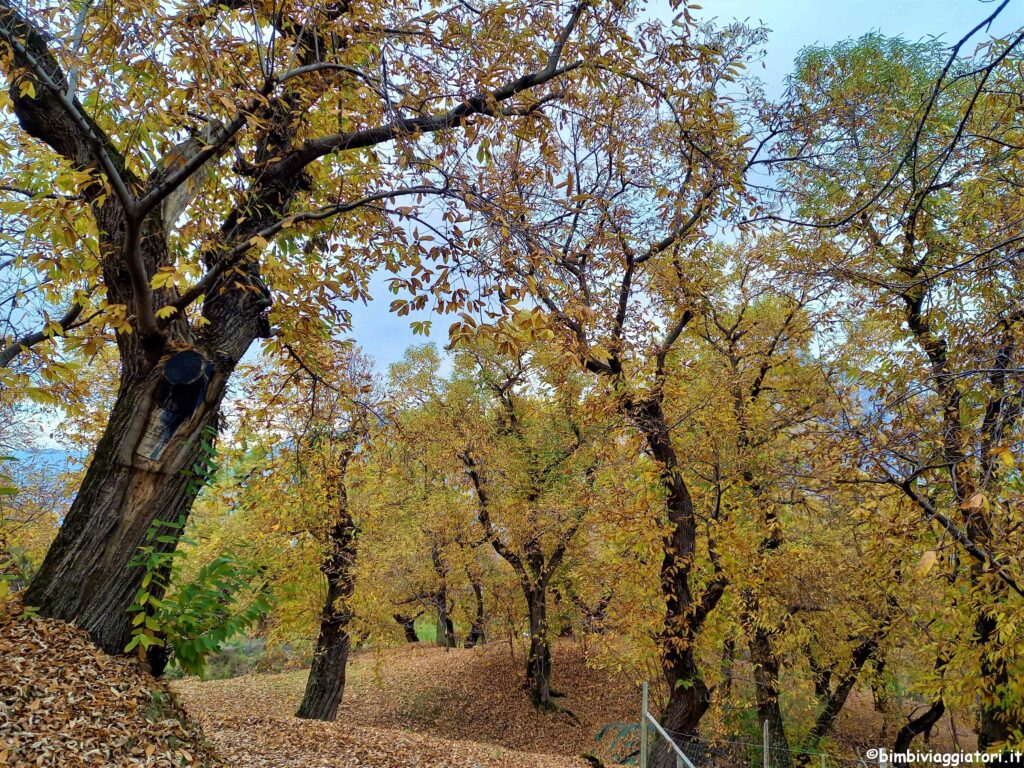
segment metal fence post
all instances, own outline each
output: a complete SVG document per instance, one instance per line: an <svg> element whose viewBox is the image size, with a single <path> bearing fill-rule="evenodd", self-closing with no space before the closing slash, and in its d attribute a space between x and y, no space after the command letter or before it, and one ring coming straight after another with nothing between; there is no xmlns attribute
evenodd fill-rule
<svg viewBox="0 0 1024 768"><path fill-rule="evenodd" d="M642 685L642 699L640 729L640 768L648 768L648 684L645 680Z"/></svg>
<svg viewBox="0 0 1024 768"><path fill-rule="evenodd" d="M766 719L763 723L763 768L770 768L769 747L769 739L768 722Z"/></svg>

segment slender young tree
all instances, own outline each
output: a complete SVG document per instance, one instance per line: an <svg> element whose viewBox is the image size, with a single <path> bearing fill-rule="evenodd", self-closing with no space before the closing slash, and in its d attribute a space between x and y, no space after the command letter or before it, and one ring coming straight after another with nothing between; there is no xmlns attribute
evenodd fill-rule
<svg viewBox="0 0 1024 768"><path fill-rule="evenodd" d="M323 579L322 599L312 663L297 717L333 721L343 698L354 613L352 602L357 570L359 524L353 505L352 483L359 465L364 463L380 426L381 398L374 385L371 362L348 343L310 340L304 344L288 347L288 355L276 369L261 371L249 405L248 427L284 436L264 469L254 498L278 528L287 523L289 537L309 540Z"/></svg>
<svg viewBox="0 0 1024 768"><path fill-rule="evenodd" d="M495 552L512 567L522 588L527 608L530 645L527 656L526 676L533 704L540 709L554 708L550 681L552 668L548 597L550 585L582 523L586 500L573 500L571 509L564 513L555 505L554 494L572 494L572 482L566 482L568 474L581 472L584 489L591 481L597 465L575 467L584 452L586 438L572 415L563 416L561 426L556 412L531 404L529 396L518 390L526 383L526 370L522 356L506 368L498 361L478 356L485 393L494 406L493 418L497 419L494 445L482 445L478 439L470 441L458 454L477 500L477 518ZM518 497L525 508L526 526L511 524L507 516L514 510L516 499L509 499L509 470L516 473L516 486L511 495ZM501 469L499 457L513 458L517 466ZM546 445L542 434L559 438L561 445ZM506 533L510 528L522 530L516 542Z"/></svg>

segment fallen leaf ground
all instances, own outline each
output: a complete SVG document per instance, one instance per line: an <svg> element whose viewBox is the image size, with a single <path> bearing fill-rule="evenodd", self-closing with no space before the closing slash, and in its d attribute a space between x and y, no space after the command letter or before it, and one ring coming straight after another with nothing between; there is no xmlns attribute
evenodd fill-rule
<svg viewBox="0 0 1024 768"><path fill-rule="evenodd" d="M59 621L21 618L17 602L0 605L0 766L110 767L131 766L214 768L388 768L586 768L580 754L594 753L611 765L607 740L599 745L594 737L605 724L636 721L637 690L622 678L587 668L579 645L561 640L554 648L554 686L567 694L557 702L574 715L536 713L521 686L523 659L503 643L451 651L420 644L356 653L350 661L345 701L334 724L293 718L304 688L306 669L276 674L254 674L223 681L180 680L170 686L151 677L135 659L108 656L94 647L83 632ZM835 744L851 757L867 746L876 746L881 723L867 691L856 691L839 720ZM964 748L973 749L973 734L961 723L955 736L947 717L934 732L931 746L946 752L957 740Z"/></svg>
<svg viewBox="0 0 1024 768"><path fill-rule="evenodd" d="M419 644L355 654L350 662L344 702L335 723L306 722L293 717L305 684L306 671L242 676L229 680L201 682L192 678L171 684L182 703L200 722L222 756L236 768L257 767L364 768L401 768L419 766L462 768L567 768L588 765L578 755L591 752L608 758L594 737L605 723L634 720L638 696L626 682L586 668L580 648L570 643L559 643L554 650L554 686L567 694L557 701L580 721L577 725L564 714L536 713L520 686L522 658L511 659L508 645L496 643L475 649L443 649Z"/></svg>
<svg viewBox="0 0 1024 768"><path fill-rule="evenodd" d="M53 766L63 768L123 766L219 766L198 728L189 721L162 683L151 677L135 659L109 656L96 648L85 633L60 621L21 618L21 602L0 603L0 767Z"/></svg>

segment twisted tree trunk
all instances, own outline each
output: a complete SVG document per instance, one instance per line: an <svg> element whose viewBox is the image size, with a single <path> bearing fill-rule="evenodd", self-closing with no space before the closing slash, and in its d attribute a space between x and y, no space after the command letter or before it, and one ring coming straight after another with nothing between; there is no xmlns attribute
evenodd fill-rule
<svg viewBox="0 0 1024 768"><path fill-rule="evenodd" d="M405 641L408 643L416 643L419 639L416 631L415 624L416 620L420 614L413 616L405 616L396 613L393 617L397 623L401 625L403 629Z"/></svg>
<svg viewBox="0 0 1024 768"><path fill-rule="evenodd" d="M900 729L897 735L893 749L897 753L908 752L914 739L921 734L925 734L926 742L931 729L938 723L945 711L945 706L942 700L938 699L922 714L913 718Z"/></svg>
<svg viewBox="0 0 1024 768"><path fill-rule="evenodd" d="M726 582L716 564L714 575L697 598L691 590L691 577L695 568L697 533L693 504L670 435L668 422L658 396L638 400L624 399L621 408L645 438L649 455L661 469L661 481L665 494L665 510L670 530L666 538L661 569L661 591L666 604L666 613L659 643L664 677L670 696L660 720L663 727L680 743L696 738L700 722L710 705L710 693L697 665L694 646L703 622L718 603L726 587ZM674 756L670 751L658 749L653 757L652 768L674 768Z"/></svg>

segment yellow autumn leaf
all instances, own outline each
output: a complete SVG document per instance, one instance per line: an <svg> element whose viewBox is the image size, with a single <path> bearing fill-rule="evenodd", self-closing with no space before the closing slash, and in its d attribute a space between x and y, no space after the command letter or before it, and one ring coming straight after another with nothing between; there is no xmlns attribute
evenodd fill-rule
<svg viewBox="0 0 1024 768"><path fill-rule="evenodd" d="M934 550L928 550L922 554L917 567L917 574L920 578L926 576L933 568L937 560L937 552Z"/></svg>

